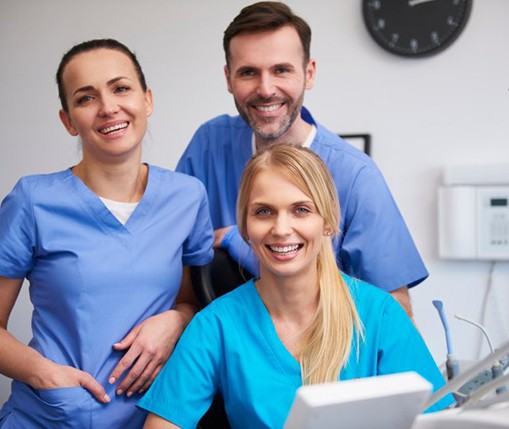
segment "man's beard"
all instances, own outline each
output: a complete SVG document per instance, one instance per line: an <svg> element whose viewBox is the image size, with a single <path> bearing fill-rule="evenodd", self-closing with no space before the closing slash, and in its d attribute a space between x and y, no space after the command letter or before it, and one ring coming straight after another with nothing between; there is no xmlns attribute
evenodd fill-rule
<svg viewBox="0 0 509 429"><path fill-rule="evenodd" d="M293 104L289 98L280 99L272 97L265 99L258 97L249 100L244 104L247 106L254 104L285 103L284 104L289 107L287 114L283 117L278 129L271 132L265 132L263 127L264 123L269 124L275 119L267 117L267 121L256 119L250 114L250 108L248 107L244 108L234 99L238 112L245 122L249 124L256 136L269 143L273 143L281 138L291 127L300 114L303 101L304 91L297 100Z"/></svg>

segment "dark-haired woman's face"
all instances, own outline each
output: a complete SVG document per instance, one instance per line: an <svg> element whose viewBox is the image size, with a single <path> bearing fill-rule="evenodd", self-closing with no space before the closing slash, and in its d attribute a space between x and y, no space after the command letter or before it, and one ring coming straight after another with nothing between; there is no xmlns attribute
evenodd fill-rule
<svg viewBox="0 0 509 429"><path fill-rule="evenodd" d="M61 111L60 116L65 127L71 135L81 137L84 157L90 157L94 159L111 160L133 155L140 155L142 140L147 130L147 119L153 109L151 90L143 91L135 67L128 56L116 50L106 49L99 49L78 54L68 63L63 72L63 82L69 108L68 112Z"/></svg>

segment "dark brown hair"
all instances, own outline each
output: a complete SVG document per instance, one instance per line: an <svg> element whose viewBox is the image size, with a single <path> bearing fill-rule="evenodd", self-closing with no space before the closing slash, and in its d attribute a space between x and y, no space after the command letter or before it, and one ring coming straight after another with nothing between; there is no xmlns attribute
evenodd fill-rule
<svg viewBox="0 0 509 429"><path fill-rule="evenodd" d="M58 91L61 104L63 110L68 112L68 107L63 80L63 72L68 63L76 56L81 53L87 52L99 49L107 49L116 50L127 55L132 62L134 66L141 85L144 91L148 90L144 74L135 54L123 44L113 39L93 39L95 40L86 41L76 45L64 54L59 65L56 75L56 80L58 87Z"/></svg>
<svg viewBox="0 0 509 429"><path fill-rule="evenodd" d="M304 55L304 62L307 63L310 58L311 30L308 24L301 18L293 13L291 9L285 4L280 2L262 1L243 8L230 24L224 33L223 44L226 58L226 62L229 66L230 56L230 52L229 48L231 39L241 33L246 33L270 31L278 29L284 26L292 26L297 32L302 44Z"/></svg>

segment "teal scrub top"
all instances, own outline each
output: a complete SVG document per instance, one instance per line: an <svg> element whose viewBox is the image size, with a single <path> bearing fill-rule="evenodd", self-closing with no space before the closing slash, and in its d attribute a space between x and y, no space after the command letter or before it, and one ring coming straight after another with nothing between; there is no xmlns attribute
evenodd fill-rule
<svg viewBox="0 0 509 429"><path fill-rule="evenodd" d="M185 429L194 428L208 408L216 392L221 392L224 398L226 411L232 427L241 429L282 428L298 389L302 384L299 363L288 351L279 339L269 314L257 291L253 279L242 286L216 300L196 315L182 336L173 354L145 396L138 402L138 406L162 417ZM364 330L365 339L360 344L360 351L357 359L355 342L348 362L340 375L340 380L410 371L415 371L432 383L435 391L444 385L445 381L420 335L400 305L389 294L363 282L344 276L353 296ZM451 404L453 398L447 397L428 411L439 410Z"/></svg>

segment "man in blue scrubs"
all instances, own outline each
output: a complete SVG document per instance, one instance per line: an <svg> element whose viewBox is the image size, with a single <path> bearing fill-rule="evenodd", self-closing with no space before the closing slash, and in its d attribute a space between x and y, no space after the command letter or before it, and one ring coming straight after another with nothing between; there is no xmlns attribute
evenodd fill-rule
<svg viewBox="0 0 509 429"><path fill-rule="evenodd" d="M221 115L203 124L196 132L178 164L177 170L198 177L205 185L209 198L212 222L215 230L215 246L224 248L250 271L257 272L257 266L248 247L239 236L235 223L235 208L241 174L248 160L258 148L283 142L303 145L318 153L333 175L339 196L342 214L340 227L341 235L335 244L339 268L345 273L373 284L391 293L412 317L408 288L422 282L428 274L400 212L379 169L371 159L316 122L307 109L302 106L304 91L313 87L316 68L315 60L310 58L311 31L306 22L294 14L286 5L276 2L261 2L244 8L226 29L223 40L226 57L225 73L228 91L232 94L240 116Z"/></svg>

